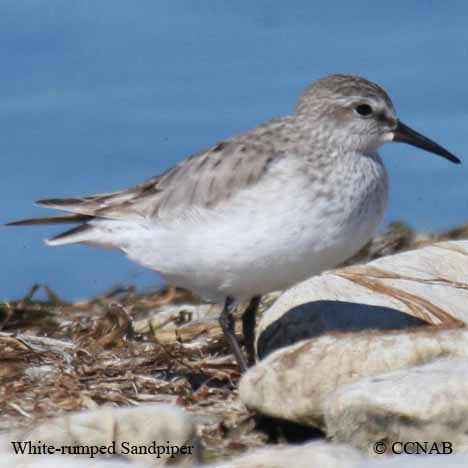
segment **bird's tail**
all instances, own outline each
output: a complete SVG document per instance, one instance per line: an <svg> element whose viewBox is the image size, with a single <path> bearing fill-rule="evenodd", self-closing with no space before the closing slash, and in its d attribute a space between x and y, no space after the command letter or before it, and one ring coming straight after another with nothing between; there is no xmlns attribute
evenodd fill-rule
<svg viewBox="0 0 468 468"><path fill-rule="evenodd" d="M61 215L46 217L33 218L14 221L6 223L6 226L36 225L55 224L77 223L86 222L94 217L89 215L75 214L70 215Z"/></svg>
<svg viewBox="0 0 468 468"><path fill-rule="evenodd" d="M93 228L88 222L94 218L92 215L72 214L70 215L63 215L25 219L6 223L6 226L40 225L59 224L74 224L79 223L79 225L52 238L46 240L46 243L51 246L60 245L85 241L88 236L83 234Z"/></svg>

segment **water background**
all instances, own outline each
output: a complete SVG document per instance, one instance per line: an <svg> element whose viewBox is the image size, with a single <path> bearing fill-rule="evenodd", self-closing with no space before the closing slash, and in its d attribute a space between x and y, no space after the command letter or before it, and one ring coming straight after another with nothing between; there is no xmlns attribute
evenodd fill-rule
<svg viewBox="0 0 468 468"><path fill-rule="evenodd" d="M460 167L413 148L392 144L382 149L391 177L391 199L386 223L403 219L419 230L439 230L468 222L468 2L372 1L340 2L300 0L288 2L238 0L234 1L120 0L81 1L52 0L1 0L0 5L0 112L1 222L48 213L32 205L33 199L90 194L124 188L157 174L188 155L270 118L290 112L303 88L313 79L335 72L349 72L366 76L387 88L403 121L445 145L466 162ZM0 228L0 300L22 296L34 282L46 283L68 300L101 294L116 284L137 284L143 288L160 284L161 278L130 262L120 253L77 246L46 248L40 240L60 231L60 227L38 227L30 228Z"/></svg>

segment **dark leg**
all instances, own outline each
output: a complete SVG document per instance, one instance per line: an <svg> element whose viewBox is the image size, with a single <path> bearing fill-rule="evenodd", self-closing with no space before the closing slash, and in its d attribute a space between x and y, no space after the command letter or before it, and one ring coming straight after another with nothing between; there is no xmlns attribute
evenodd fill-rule
<svg viewBox="0 0 468 468"><path fill-rule="evenodd" d="M240 369L241 373L245 372L247 369L247 363L245 357L242 352L240 348L239 344L235 335L235 320L232 314L232 306L234 302L233 298L228 296L225 301L224 307L222 312L219 318L219 322L222 329L225 337L228 342L230 348L235 357Z"/></svg>
<svg viewBox="0 0 468 468"><path fill-rule="evenodd" d="M261 296L254 296L250 301L248 306L242 317L243 331L244 342L247 353L247 360L249 367L255 363L255 344L254 346L255 336L256 314L261 300Z"/></svg>

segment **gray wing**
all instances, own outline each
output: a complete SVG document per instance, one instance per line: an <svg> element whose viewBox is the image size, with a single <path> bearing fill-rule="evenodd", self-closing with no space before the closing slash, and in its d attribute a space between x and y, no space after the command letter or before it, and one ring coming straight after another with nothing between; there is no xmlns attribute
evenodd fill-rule
<svg viewBox="0 0 468 468"><path fill-rule="evenodd" d="M183 216L195 208L206 207L213 207L228 199L236 192L254 184L265 174L272 163L282 157L282 153L274 151L274 148L264 142L248 140L230 140L218 144L206 151L194 155L165 172L127 190L77 198L39 200L39 205L90 216L113 219L163 219Z"/></svg>

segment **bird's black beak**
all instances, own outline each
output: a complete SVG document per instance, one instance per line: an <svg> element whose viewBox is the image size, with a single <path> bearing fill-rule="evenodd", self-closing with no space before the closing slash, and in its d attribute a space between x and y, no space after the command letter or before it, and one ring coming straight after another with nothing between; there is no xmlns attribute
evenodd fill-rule
<svg viewBox="0 0 468 468"><path fill-rule="evenodd" d="M396 129L394 130L393 141L406 143L441 156L456 164L460 164L461 161L454 155L438 144L412 129L400 121L399 120Z"/></svg>

